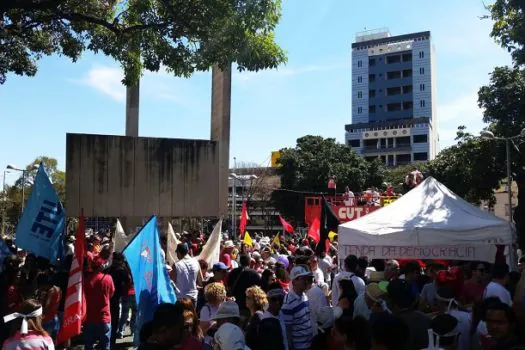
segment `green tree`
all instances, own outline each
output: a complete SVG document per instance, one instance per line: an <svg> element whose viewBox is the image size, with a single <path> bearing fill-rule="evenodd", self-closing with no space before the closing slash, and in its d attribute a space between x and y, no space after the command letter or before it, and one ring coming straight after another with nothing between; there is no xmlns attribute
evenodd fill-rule
<svg viewBox="0 0 525 350"><path fill-rule="evenodd" d="M65 204L65 172L58 169L58 163L56 159L44 156L36 158L36 159L25 167L26 172L25 177L21 174L12 186L6 186L3 192L1 207L2 211L2 228L8 232L13 232L17 224L21 214L22 192L22 186L24 186L24 203L30 195L36 174L38 170L38 166L42 163L62 203Z"/></svg>
<svg viewBox="0 0 525 350"><path fill-rule="evenodd" d="M514 61L517 65L521 65L525 64L525 2L522 0L496 0L494 4L487 6L490 12L490 16L493 21L493 27L491 35L499 44L510 52Z"/></svg>
<svg viewBox="0 0 525 350"><path fill-rule="evenodd" d="M205 71L217 63L221 68L228 67L231 62L236 62L239 70L257 71L262 69L273 68L286 61L286 54L275 42L274 31L281 14L281 0L276 0L90 0L1 0L0 5L0 53L0 84L4 82L9 71L19 75L34 76L37 71L37 61L43 56L58 54L76 61L84 51L101 52L119 62L124 69L126 85L134 85L143 70L157 71L163 66L176 76L189 77L194 71Z"/></svg>
<svg viewBox="0 0 525 350"><path fill-rule="evenodd" d="M525 70L519 68L497 67L491 75L489 84L480 88L478 95L478 104L483 110L483 121L489 124L489 129L498 137L511 137L520 134L525 127ZM525 139L521 138L512 142L511 153L511 165L512 175L517 184L518 190L518 203L513 216L516 226L521 247L525 246ZM504 142L496 140L485 142L495 148L500 148L499 159L501 168L505 169L505 161Z"/></svg>
<svg viewBox="0 0 525 350"><path fill-rule="evenodd" d="M440 152L435 159L427 163L423 170L425 176L432 176L449 188L459 196L472 203L478 205L483 201L488 201L493 204L495 199L494 191L499 188L501 179L505 176L505 169L502 162L501 152L501 148L478 137L475 137L467 132L464 126L459 126L456 139L457 144L447 148Z"/></svg>
<svg viewBox="0 0 525 350"><path fill-rule="evenodd" d="M364 160L347 145L341 144L330 138L325 139L319 136L309 136L298 138L296 147L282 149L279 162L282 166L278 170L281 180L281 191L274 191L273 198L277 209L287 217L294 217L297 222L304 222L304 197L309 193L316 195L327 192L328 176L335 175L338 186L338 192L342 192L347 185L353 192L359 192L368 187L373 186L382 187L386 171L379 162L368 162Z"/></svg>

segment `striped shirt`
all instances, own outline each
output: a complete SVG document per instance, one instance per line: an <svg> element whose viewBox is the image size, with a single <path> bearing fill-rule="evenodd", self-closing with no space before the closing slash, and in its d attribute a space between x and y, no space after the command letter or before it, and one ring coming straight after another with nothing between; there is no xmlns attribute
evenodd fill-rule
<svg viewBox="0 0 525 350"><path fill-rule="evenodd" d="M2 350L54 350L54 345L52 340L49 336L45 335L39 335L33 331L29 330L27 334L22 334L18 332L13 336L9 338L5 341L3 345Z"/></svg>
<svg viewBox="0 0 525 350"><path fill-rule="evenodd" d="M300 295L296 294L292 289L285 297L283 307L282 305L280 316L286 326L292 326L292 339L291 339L295 349L310 349L313 336L313 331L311 322L308 298L304 292Z"/></svg>

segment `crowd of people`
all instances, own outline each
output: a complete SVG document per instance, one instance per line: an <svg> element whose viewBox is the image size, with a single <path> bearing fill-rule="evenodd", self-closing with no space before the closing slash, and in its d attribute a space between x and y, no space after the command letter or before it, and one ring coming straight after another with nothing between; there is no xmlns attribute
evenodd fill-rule
<svg viewBox="0 0 525 350"><path fill-rule="evenodd" d="M314 241L293 236L274 238L255 235L252 247L226 239L222 243L220 261L211 266L197 258L203 238L198 234L184 236L176 249L177 263L166 267L177 296L176 304L159 304L151 321L136 329L135 318L138 311L133 282L128 264L121 253L111 251L111 238L92 233L88 240L83 284L86 302L86 315L82 327L84 349L114 349L118 338L135 335L142 350L194 349L213 350L270 349L274 350L327 349L331 350L362 349L389 350L416 349L525 349L522 312L525 299L525 286L518 271L511 272L504 262L489 263L478 262L369 260L365 257L348 256L339 262L337 256L337 241L333 242L329 251L316 253ZM56 344L64 307L71 253L56 267L47 261L13 248L13 255L4 259L0 277L2 325L1 330L3 349L52 349L70 344Z"/></svg>

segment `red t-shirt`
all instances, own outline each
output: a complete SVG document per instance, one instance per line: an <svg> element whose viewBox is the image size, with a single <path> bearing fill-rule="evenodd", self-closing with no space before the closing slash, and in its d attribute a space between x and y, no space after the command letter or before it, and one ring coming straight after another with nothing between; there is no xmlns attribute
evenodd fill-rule
<svg viewBox="0 0 525 350"><path fill-rule="evenodd" d="M482 284L476 283L472 280L468 280L464 282L462 290L462 297L464 298L464 302L468 304L482 300L483 295L485 288Z"/></svg>
<svg viewBox="0 0 525 350"><path fill-rule="evenodd" d="M201 341L197 338L193 336L190 336L184 341L180 349L183 350L201 350L203 347L202 341Z"/></svg>
<svg viewBox="0 0 525 350"><path fill-rule="evenodd" d="M97 272L95 273L89 273L84 276L84 283L83 283L86 301L86 310L87 308L85 323L91 324L110 323L111 321L110 306L110 299L113 295L115 291L114 284L112 278L109 274L105 274L101 272Z"/></svg>

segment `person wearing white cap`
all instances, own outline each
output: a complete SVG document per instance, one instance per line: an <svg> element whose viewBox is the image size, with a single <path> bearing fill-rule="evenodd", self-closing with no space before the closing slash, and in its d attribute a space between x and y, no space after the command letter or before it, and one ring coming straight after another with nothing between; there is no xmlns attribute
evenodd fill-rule
<svg viewBox="0 0 525 350"><path fill-rule="evenodd" d="M235 325L230 323L226 323L219 327L217 331L214 336L215 343L214 350L250 350L245 343L245 339L244 335L242 331L239 327Z"/></svg>
<svg viewBox="0 0 525 350"><path fill-rule="evenodd" d="M33 299L28 299L20 306L20 313L14 313L4 317L4 324L13 321L21 324L13 329L19 329L16 333L5 341L3 345L3 349L36 350L54 350L53 340L46 333L42 325L42 307L40 303Z"/></svg>
<svg viewBox="0 0 525 350"><path fill-rule="evenodd" d="M313 277L312 273L303 266L297 266L292 269L290 276L292 283L292 288L285 298L284 303L281 309L281 316L284 322L286 329L286 333L288 341L289 349L293 350L310 349L311 343L313 336L313 331L310 316L308 298L305 292L309 286Z"/></svg>
<svg viewBox="0 0 525 350"><path fill-rule="evenodd" d="M214 349L216 344L214 336L220 327L226 324L236 325L235 326L240 329L238 326L240 321L240 314L239 307L236 302L228 300L220 305L216 314L211 318L215 323L207 332L204 338L204 349ZM224 348L225 350L228 348Z"/></svg>

